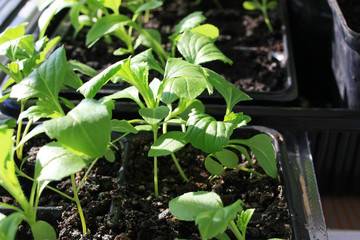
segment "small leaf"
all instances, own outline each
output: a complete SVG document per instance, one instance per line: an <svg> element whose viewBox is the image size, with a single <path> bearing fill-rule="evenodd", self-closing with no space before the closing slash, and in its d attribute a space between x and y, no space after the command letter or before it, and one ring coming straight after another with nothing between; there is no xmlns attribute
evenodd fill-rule
<svg viewBox="0 0 360 240"><path fill-rule="evenodd" d="M135 101L141 108L143 105L139 97L139 91L133 86L132 86L125 89L104 97L104 99L111 100L122 99L127 98Z"/></svg>
<svg viewBox="0 0 360 240"><path fill-rule="evenodd" d="M38 125L34 128L27 134L25 135L27 136L23 137L16 147L15 149L17 149L22 145L24 144L29 140L35 136L45 132L45 129L43 124L40 124Z"/></svg>
<svg viewBox="0 0 360 240"><path fill-rule="evenodd" d="M186 142L184 138L186 133L177 131L171 131L173 132L168 132L160 136L151 147L150 152L149 150L148 155L149 157L160 156L166 156L179 150L185 146Z"/></svg>
<svg viewBox="0 0 360 240"><path fill-rule="evenodd" d="M164 74L164 70L159 63L154 57L152 53L152 49L149 49L142 52L131 58L131 64L134 64L144 62L148 64L149 68L149 70L153 70L152 69L157 71L163 75Z"/></svg>
<svg viewBox="0 0 360 240"><path fill-rule="evenodd" d="M35 223L31 224L30 223L31 230L33 234L34 240L55 240L57 239L55 230L54 229L50 224L44 221L36 221Z"/></svg>
<svg viewBox="0 0 360 240"><path fill-rule="evenodd" d="M222 175L224 172L225 171L223 166L218 162L214 160L211 156L212 155L208 155L205 160L205 166L206 170L210 172L213 175Z"/></svg>
<svg viewBox="0 0 360 240"><path fill-rule="evenodd" d="M159 7L163 5L163 2L159 1L149 1L151 2L147 2L141 5L135 12L135 13L139 13L143 11L151 10Z"/></svg>
<svg viewBox="0 0 360 240"><path fill-rule="evenodd" d="M242 211L242 205L241 207L242 201L238 199L236 202L226 207L219 209L211 210L202 212L197 216L195 221L198 226L200 234L203 239L210 239L217 236L219 234L224 233L228 226L230 222L236 218L238 212Z"/></svg>
<svg viewBox="0 0 360 240"><path fill-rule="evenodd" d="M276 8L278 4L278 2L276 1L270 1L269 3L268 1L267 8L272 10Z"/></svg>
<svg viewBox="0 0 360 240"><path fill-rule="evenodd" d="M88 32L86 36L86 45L91 45L102 37L108 34L112 33L116 31L122 26L132 21L130 19L124 15L120 14L111 14L113 15L108 15L103 17L96 22Z"/></svg>
<svg viewBox="0 0 360 240"><path fill-rule="evenodd" d="M232 143L235 143L245 145L250 148L250 149L254 154L257 160L260 165L264 170L266 174L273 178L276 178L278 174L276 158L275 157L275 151L272 142L272 138L269 136L265 134L258 134L253 137L249 139L241 139L231 140Z"/></svg>
<svg viewBox="0 0 360 240"><path fill-rule="evenodd" d="M118 13L122 2L121 0L105 0L103 4L105 8L106 7L112 9L114 13Z"/></svg>
<svg viewBox="0 0 360 240"><path fill-rule="evenodd" d="M128 133L134 133L134 134L138 133L138 132L135 127L132 126L128 121L124 120L122 120L112 119L111 122L112 127L111 130L115 132Z"/></svg>
<svg viewBox="0 0 360 240"><path fill-rule="evenodd" d="M169 207L172 214L180 220L189 221L194 221L199 214L206 211L210 210L221 209L223 206L220 196L213 192L200 191L198 192L189 192L182 195L174 199L169 202Z"/></svg>
<svg viewBox="0 0 360 240"><path fill-rule="evenodd" d="M24 23L22 24L14 27L10 27L8 28L0 34L0 45L8 41L16 39L24 35L25 33L25 27L26 27L28 23Z"/></svg>
<svg viewBox="0 0 360 240"><path fill-rule="evenodd" d="M83 158L71 152L65 148L59 143L53 142L42 147L39 151L37 155L35 167L35 179L39 181L47 180L52 181L58 181L72 174L80 171L89 164L91 160Z"/></svg>
<svg viewBox="0 0 360 240"><path fill-rule="evenodd" d="M187 129L185 139L195 147L205 152L210 153L214 153L222 150L224 146L228 143L229 139L237 125L237 123L233 122L224 122L218 121L209 115L196 111L198 110L193 109L189 116L187 123L188 128Z"/></svg>
<svg viewBox="0 0 360 240"><path fill-rule="evenodd" d="M186 60L191 63L196 64L200 64L216 60L220 60L226 63L232 64L232 61L228 58L216 47L211 39L198 33L190 31L186 31L182 36L179 41L177 45L179 51Z"/></svg>
<svg viewBox="0 0 360 240"><path fill-rule="evenodd" d="M120 61L113 64L87 82L81 86L78 90L82 93L84 97L89 98L93 98L101 88L104 85L121 69L123 62L124 61Z"/></svg>
<svg viewBox="0 0 360 240"><path fill-rule="evenodd" d="M202 12L198 11L190 14L180 21L176 27L174 35L178 35L178 34L190 29L194 28L200 25L200 23L204 21L206 18L203 14Z"/></svg>
<svg viewBox="0 0 360 240"><path fill-rule="evenodd" d="M19 224L25 219L25 217L22 213L18 212L16 212L11 214L7 217L0 219L0 239L5 240L10 240L15 239L16 233L17 233Z"/></svg>
<svg viewBox="0 0 360 240"><path fill-rule="evenodd" d="M164 119L168 114L170 110L169 109L168 107L164 106L160 106L153 109L149 108L143 108L139 110L139 113L148 124L153 125L158 123Z"/></svg>
<svg viewBox="0 0 360 240"><path fill-rule="evenodd" d="M230 83L221 76L215 72L211 70L204 68L205 71L207 75L207 79L214 87L224 98L226 102L227 106L227 108L231 110L238 102L242 101L251 100L251 98L246 94L232 84Z"/></svg>
<svg viewBox="0 0 360 240"><path fill-rule="evenodd" d="M207 37L211 39L213 42L218 38L219 34L219 29L215 26L211 24L204 24L190 30L191 32L195 32Z"/></svg>
<svg viewBox="0 0 360 240"><path fill-rule="evenodd" d="M98 74L98 71L97 71L89 66L83 63L79 62L75 60L70 60L72 61L68 61L68 63L70 67L73 71L76 71L81 73L87 76L94 77Z"/></svg>
<svg viewBox="0 0 360 240"><path fill-rule="evenodd" d="M91 99L84 99L73 109L65 116L60 118L50 120L44 122L47 135L58 140L62 145L72 152L78 155L84 155L93 158L102 157L107 149L107 145L110 141L111 125L110 115L105 105Z"/></svg>
<svg viewBox="0 0 360 240"><path fill-rule="evenodd" d="M152 126L146 124L144 125L139 125L135 126L135 129L138 131L151 131L153 130Z"/></svg>
<svg viewBox="0 0 360 240"><path fill-rule="evenodd" d="M236 167L239 163L239 159L236 154L232 151L226 149L222 149L224 150L215 153L216 158L226 167L231 169L236 168Z"/></svg>
<svg viewBox="0 0 360 240"><path fill-rule="evenodd" d="M236 223L244 238L245 240L246 229L249 222L255 210L256 209L247 209L246 211L242 211L238 218Z"/></svg>
<svg viewBox="0 0 360 240"><path fill-rule="evenodd" d="M112 163L115 162L116 159L114 151L110 149L108 149L105 151L105 155L104 156L106 160Z"/></svg>

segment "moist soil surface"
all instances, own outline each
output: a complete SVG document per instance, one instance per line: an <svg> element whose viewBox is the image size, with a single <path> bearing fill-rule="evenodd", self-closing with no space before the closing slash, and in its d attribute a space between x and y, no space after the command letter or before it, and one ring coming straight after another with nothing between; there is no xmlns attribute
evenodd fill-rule
<svg viewBox="0 0 360 240"><path fill-rule="evenodd" d="M190 147L185 147L177 155L186 174L190 179L189 183L184 183L171 159L163 157L159 158L159 185L160 199L155 199L153 191L153 160L146 157L149 149L148 137L141 136L134 142L130 142L130 148L125 155L130 158L126 161L124 174L120 179L127 179L120 184L118 180L118 173L121 163L120 159L121 151L117 153L118 160L114 163L110 163L103 159L99 160L90 173L79 195L85 216L88 230L86 234L82 234L81 225L76 206L74 203L48 190L42 194L41 206L62 206L57 219L49 219L50 214L42 218L52 224L56 228L58 239L62 240L75 239L125 239L172 239L176 238L201 239L194 222L188 222L180 221L171 214L168 208L168 201L186 192L193 191L214 191L220 195L225 207L239 199L244 202L243 209L256 208L255 212L247 228L246 239L265 239L277 237L287 239L291 236L290 214L287 205L282 186L277 179L266 177L258 178L242 171L227 171L223 176L209 182L209 174L204 167L204 154ZM72 189L70 179L65 179L64 181L53 183L52 186L72 196ZM21 224L16 239L32 239L29 227L25 224ZM32 156L26 165L31 165L39 147L27 148ZM17 204L1 189L0 194L2 201ZM76 174L77 183L79 182L86 169ZM228 235L234 239L229 231ZM256 167L257 172L262 170ZM241 164L246 167L246 163Z"/></svg>
<svg viewBox="0 0 360 240"><path fill-rule="evenodd" d="M344 16L349 27L354 31L360 33L360 6L359 1L355 0L337 0L340 8Z"/></svg>
<svg viewBox="0 0 360 240"><path fill-rule="evenodd" d="M154 28L159 30L162 36L162 43L165 49L170 50L171 45L168 37L174 32L175 26L179 23L182 18L195 11L202 11L207 18L205 22L212 24L219 28L220 34L215 44L223 53L233 61L233 65L226 64L218 61L204 65L220 74L240 89L246 92L269 92L281 90L285 89L286 74L284 58L284 50L281 27L281 20L279 14L279 8L275 11L269 11L269 16L275 32L270 32L264 22L264 18L259 11L245 11L242 6L242 1L233 1L225 0L221 1L222 8L216 7L213 1L202 1L197 5L194 4L195 1L178 1L164 1L164 5L161 8L151 11L150 20L144 24L144 28ZM74 40L71 32L65 37L64 41L67 52L68 59L74 59L87 64L92 67L98 70L102 70L111 64L128 56L113 56L111 52L124 45L118 40L112 37L112 44L102 39L89 49L85 45L85 41L86 29L83 29Z"/></svg>

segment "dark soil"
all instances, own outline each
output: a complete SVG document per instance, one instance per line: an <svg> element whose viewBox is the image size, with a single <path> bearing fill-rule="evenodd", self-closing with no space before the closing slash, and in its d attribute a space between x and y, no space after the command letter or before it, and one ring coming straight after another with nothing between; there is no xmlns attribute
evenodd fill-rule
<svg viewBox="0 0 360 240"><path fill-rule="evenodd" d="M338 0L338 3L341 10L344 16L349 27L354 31L360 33L360 6L359 1L355 0Z"/></svg>
<svg viewBox="0 0 360 240"><path fill-rule="evenodd" d="M279 237L287 239L291 236L290 215L283 193L283 187L278 180L267 177L260 179L242 171L227 171L223 177L218 177L213 182L208 181L209 175L203 166L204 158L203 153L190 147L185 148L179 152L178 157L186 174L190 179L190 183L183 183L171 159L165 158L159 158L159 185L160 199L155 199L153 192L153 182L152 159L146 157L149 145L148 137L142 136L130 144L130 150L125 154L129 159L126 165L125 183L119 184L118 180L119 160L114 163L110 163L104 160L99 160L89 175L79 195L87 223L88 231L85 235L81 233L81 224L75 204L47 189L42 196L41 205L54 205L63 207L58 219L48 219L49 215L38 213L41 218L52 223L57 231L58 239L64 240L73 239L146 239L172 239L176 238L200 239L197 229L194 222L181 222L171 215L168 208L168 201L186 192L204 190L217 192L221 197L225 206L235 202L238 198L245 202L244 209L257 208L248 226L247 239L267 239L273 237ZM53 186L72 196L72 190L70 180L66 179L61 182L54 183ZM32 239L31 232L25 222L19 228L17 239ZM9 196L0 191L2 201L16 204ZM25 150L35 156L39 146ZM79 182L86 169L76 174L76 178ZM31 157L27 165L32 165L34 157ZM40 140L39 144L43 144L45 140ZM261 168L256 170L261 172Z"/></svg>
<svg viewBox="0 0 360 240"><path fill-rule="evenodd" d="M157 29L161 32L163 46L168 50L170 49L168 37L174 32L174 28L182 18L195 11L202 11L207 18L206 22L214 25L218 27L220 31L220 35L218 39L215 43L220 50L234 62L232 66L218 61L210 64L205 65L223 76L234 85L247 92L263 92L276 91L285 89L286 75L284 56L284 50L281 26L281 19L279 15L279 11L270 11L269 13L274 30L271 34L265 25L263 17L259 11L245 11L242 6L242 1L235 1L226 0L220 1L224 9L218 9L212 1L203 1L198 5L193 5L194 1L178 1L165 1L164 6L157 10L152 11L151 17L149 22L145 24L145 28L153 28ZM82 30L74 41L71 32L64 40L68 58L77 60L87 64L97 70L101 70L113 63L126 57L127 56L113 56L112 52L123 44L112 37L112 43L106 42L102 39L89 49L85 45L85 37L86 31Z"/></svg>

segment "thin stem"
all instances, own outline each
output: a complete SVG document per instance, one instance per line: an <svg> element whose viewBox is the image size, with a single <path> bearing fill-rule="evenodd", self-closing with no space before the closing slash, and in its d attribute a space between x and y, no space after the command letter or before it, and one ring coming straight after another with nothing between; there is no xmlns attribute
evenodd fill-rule
<svg viewBox="0 0 360 240"><path fill-rule="evenodd" d="M253 170L246 168L238 166L236 168L241 170L244 171L252 173L256 175L261 178L263 176L261 174Z"/></svg>
<svg viewBox="0 0 360 240"><path fill-rule="evenodd" d="M80 189L84 183L87 177L94 166L98 160L100 158L96 158L91 164L87 170L80 183L78 186L77 191L78 193L80 190Z"/></svg>
<svg viewBox="0 0 360 240"><path fill-rule="evenodd" d="M121 136L110 143L111 144L113 145L115 143L129 134L131 133L126 133L122 135ZM114 147L116 147L115 145Z"/></svg>
<svg viewBox="0 0 360 240"><path fill-rule="evenodd" d="M22 140L27 134L28 133L31 126L33 122L33 119L30 119L26 126L22 135L22 139L21 137ZM19 152L22 159L23 147L24 149L24 144L23 144L19 147Z"/></svg>
<svg viewBox="0 0 360 240"><path fill-rule="evenodd" d="M189 182L189 180L186 176L181 167L174 153L172 153L171 156L181 176L185 182Z"/></svg>
<svg viewBox="0 0 360 240"><path fill-rule="evenodd" d="M71 174L71 179L73 190L74 196L74 200L76 203L78 210L82 226L83 234L85 234L87 230L84 214L81 206L80 201L78 197L78 192L76 187L75 178L74 174Z"/></svg>
<svg viewBox="0 0 360 240"><path fill-rule="evenodd" d="M17 75L12 73L12 72L7 69L4 65L0 63L0 69L4 72L9 76L15 80L16 83L17 81L17 83L21 81L21 79L19 79Z"/></svg>
<svg viewBox="0 0 360 240"><path fill-rule="evenodd" d="M154 167L154 190L156 199L160 198L159 197L158 184L158 174L157 167L158 169L157 164L157 157L155 157L157 156L153 157ZM157 127L153 127L153 134L154 142L156 142L157 138L158 131L157 133Z"/></svg>
<svg viewBox="0 0 360 240"><path fill-rule="evenodd" d="M18 123L17 131L16 142L16 146L18 145L21 139L22 126L22 122L23 122L21 118ZM22 153L21 148L19 148L16 150L16 154L19 160L22 160ZM24 111L25 105L26 100L21 100L20 107L20 112L23 112Z"/></svg>
<svg viewBox="0 0 360 240"><path fill-rule="evenodd" d="M68 199L72 201L75 201L74 198L73 198L62 192L52 187L47 185L46 188L47 188L55 192ZM17 168L15 170L18 175L32 181L36 181L35 180L21 171Z"/></svg>
<svg viewBox="0 0 360 240"><path fill-rule="evenodd" d="M236 225L234 221L232 220L228 226L229 228L234 234L238 240L245 240L243 236Z"/></svg>
<svg viewBox="0 0 360 240"><path fill-rule="evenodd" d="M270 20L268 16L266 7L265 6L263 10L262 8L262 11L264 16L264 20L270 32L273 32L273 28L271 24Z"/></svg>

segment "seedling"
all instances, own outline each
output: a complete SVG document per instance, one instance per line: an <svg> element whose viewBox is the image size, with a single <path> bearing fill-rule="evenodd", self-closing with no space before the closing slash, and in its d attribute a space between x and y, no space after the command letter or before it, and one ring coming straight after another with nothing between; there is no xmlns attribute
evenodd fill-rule
<svg viewBox="0 0 360 240"><path fill-rule="evenodd" d="M249 1L244 1L243 4L244 9L251 11L254 10L260 10L262 13L264 17L264 20L270 32L273 32L273 28L271 24L270 20L268 16L268 10L272 10L276 8L278 4L279 3L275 0L269 0L271 1L265 0L256 0L253 0Z"/></svg>
<svg viewBox="0 0 360 240"><path fill-rule="evenodd" d="M213 192L199 191L201 192L188 192L170 201L169 206L171 213L180 220L187 221L194 221L198 227L202 239L210 239L214 238L222 240L230 239L225 230L229 228L238 240L245 240L245 236L247 225L250 220L255 209L249 209L244 212L242 206L243 202L239 200L228 206L224 207L219 195ZM234 222L237 217L237 223Z"/></svg>
<svg viewBox="0 0 360 240"><path fill-rule="evenodd" d="M149 50L131 58L117 62L78 89L87 98L93 98L99 89L111 79L115 82L122 80L131 84L132 86L103 99L111 100L125 98L130 99L137 103L140 108L139 113L142 119L135 119L130 122L144 123L148 131L153 131L154 143L150 150L148 155L154 158L154 183L155 195L158 199L157 157L170 155L184 180L188 181L175 156L175 152L189 143L207 153L217 153L227 146L233 130L245 124L251 119L241 113L232 113L232 109L238 102L252 99L216 73L199 65L206 62L217 60L232 62L216 48L211 39L201 34L187 30L180 35L177 45L178 50L183 56L185 60L177 58L168 58L164 72ZM215 88L224 98L226 103L226 110L224 121L218 121L203 112L205 106L196 98L207 89L211 94ZM155 78L149 83L149 69L155 69L164 76L162 80ZM180 126L181 131L168 131L168 123ZM274 156L264 159L273 167L276 163ZM258 143L268 145L269 141L261 139ZM162 125L162 134L159 138L158 130Z"/></svg>

